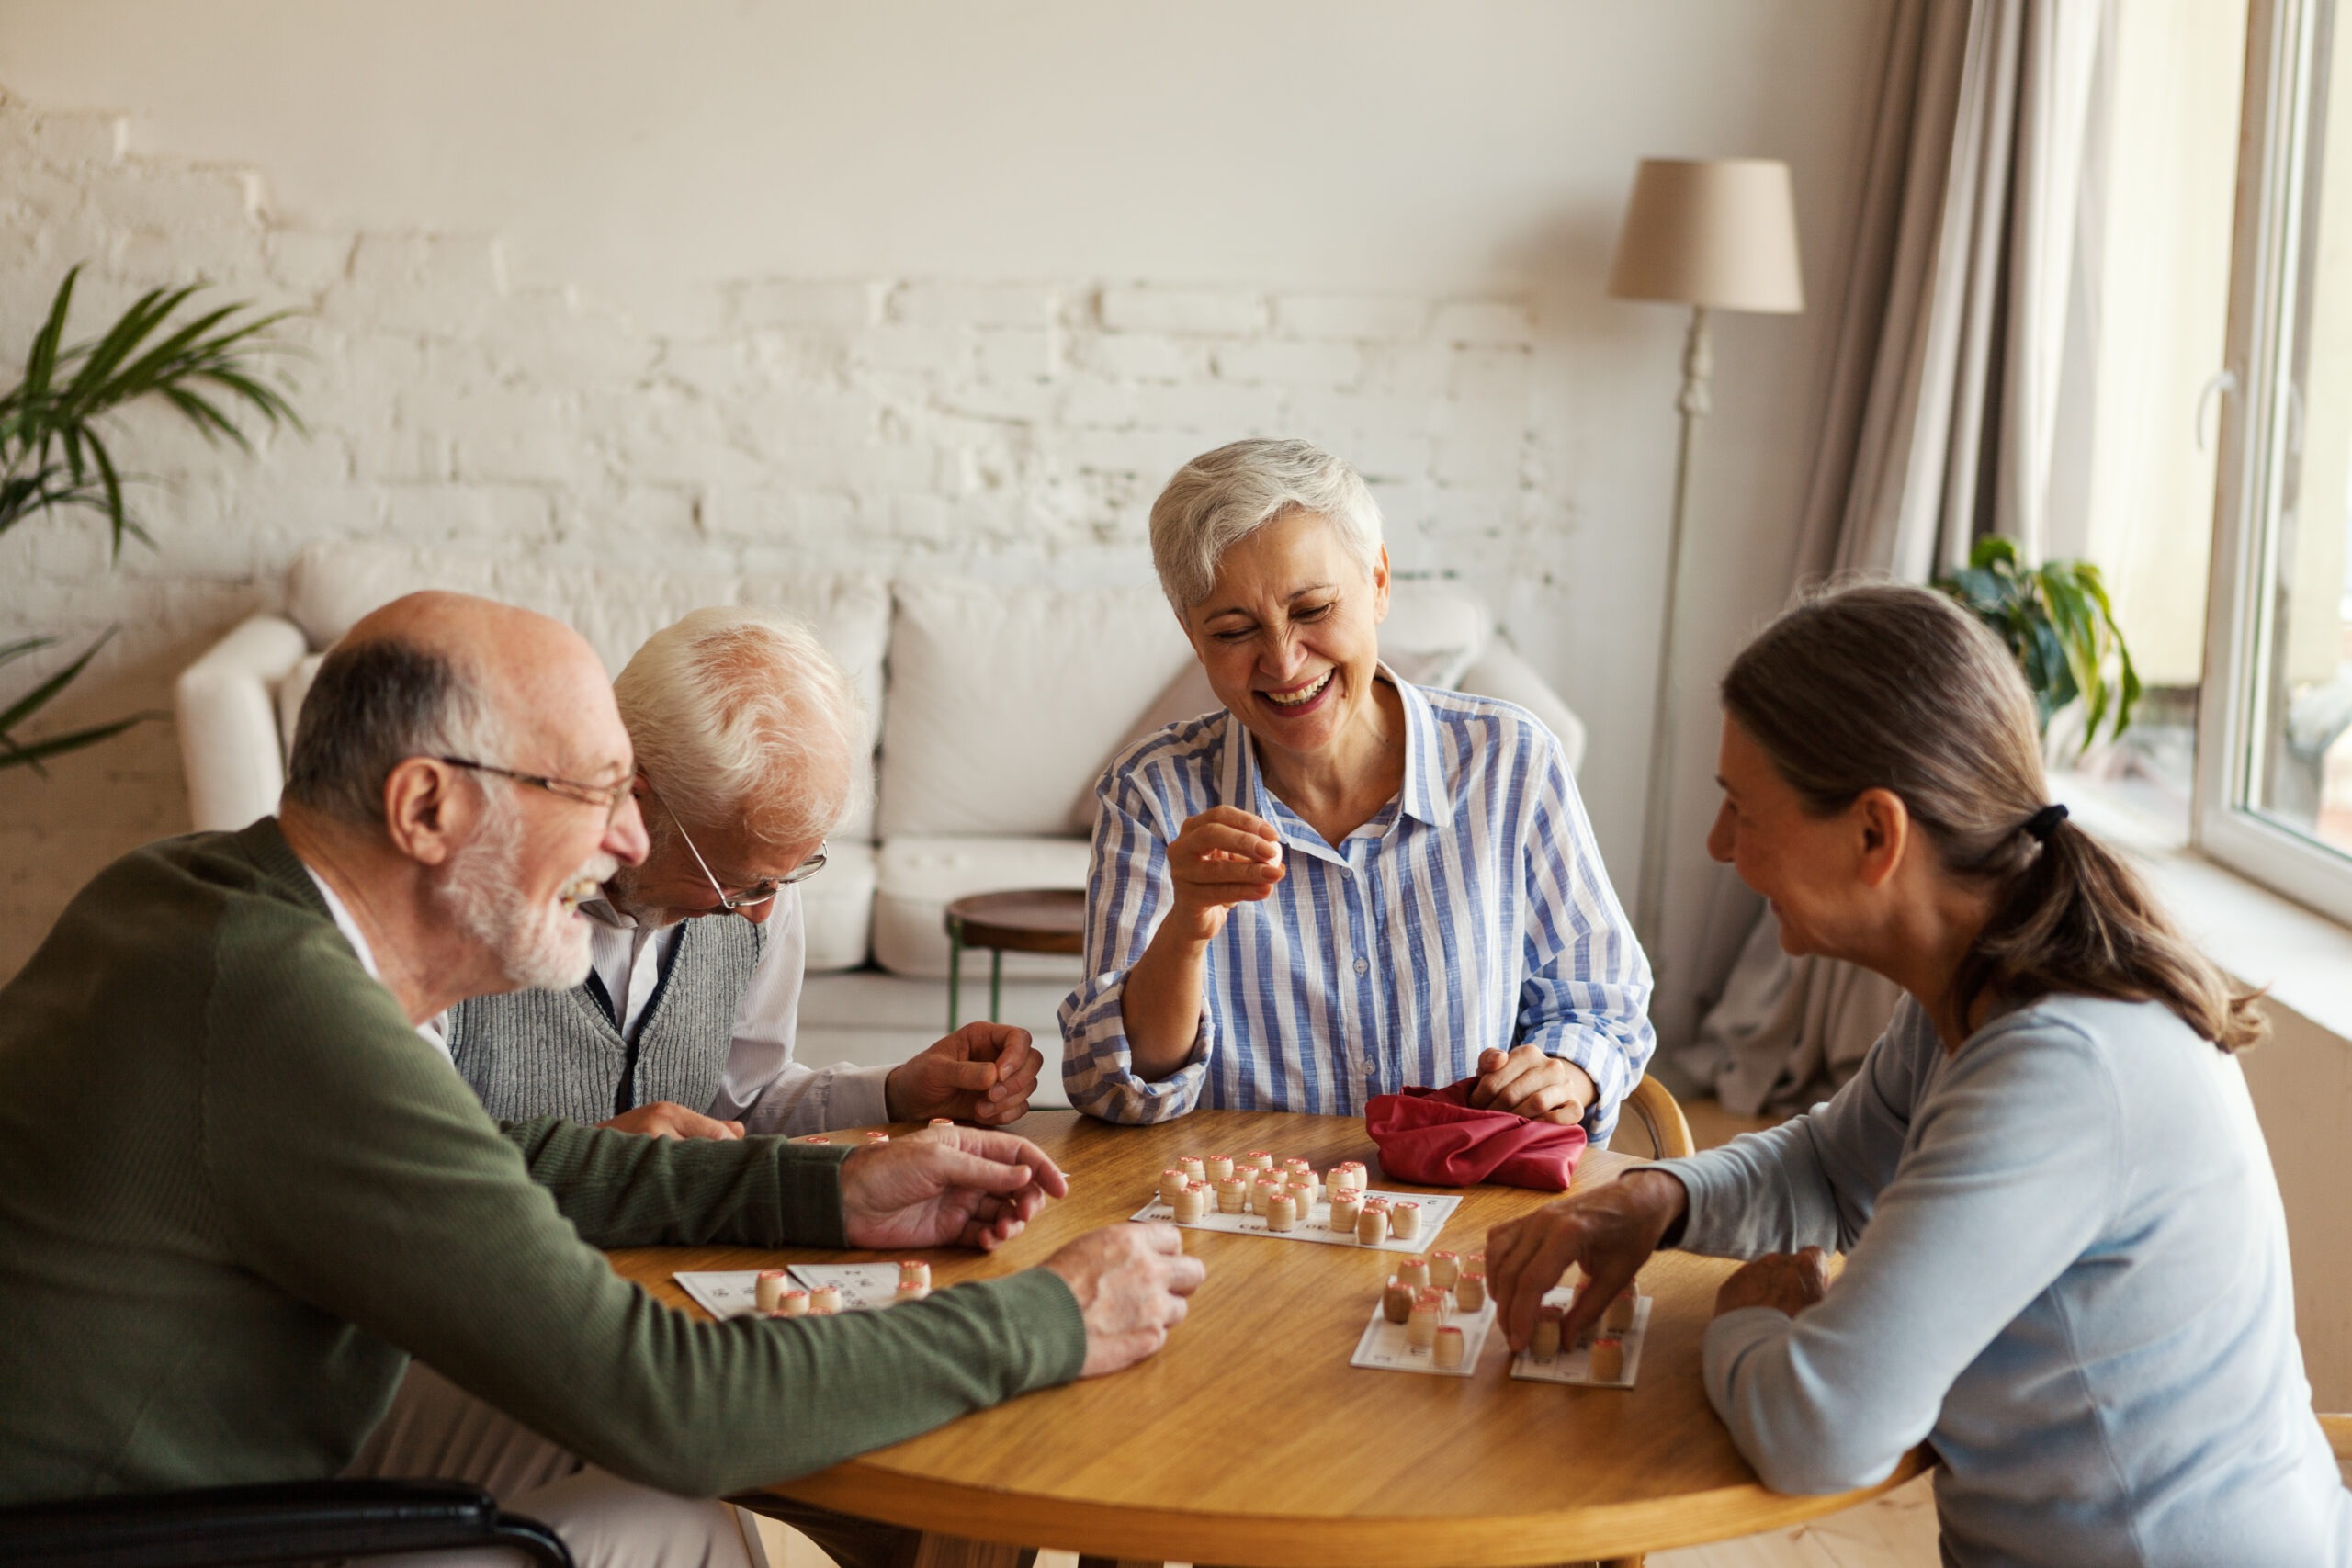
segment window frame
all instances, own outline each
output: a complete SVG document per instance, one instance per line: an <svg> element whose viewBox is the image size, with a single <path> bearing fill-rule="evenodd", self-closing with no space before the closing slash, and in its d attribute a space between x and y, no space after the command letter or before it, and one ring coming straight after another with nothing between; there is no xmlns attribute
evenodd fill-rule
<svg viewBox="0 0 2352 1568"><path fill-rule="evenodd" d="M2324 90L2327 33L2334 0L2252 0L2249 10L2224 385L2232 390L2223 410L2190 829L2198 852L2343 923L2352 924L2352 859L2267 818L2251 806L2256 746L2264 740L2273 614L2262 599L2275 581L2281 530L2275 525L2293 460L2297 320L2318 234L2312 222L2311 138L2314 96Z"/></svg>

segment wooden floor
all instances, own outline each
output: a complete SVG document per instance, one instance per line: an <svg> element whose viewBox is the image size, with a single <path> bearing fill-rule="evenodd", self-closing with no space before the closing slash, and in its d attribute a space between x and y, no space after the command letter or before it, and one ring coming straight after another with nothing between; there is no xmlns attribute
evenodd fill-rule
<svg viewBox="0 0 2352 1568"><path fill-rule="evenodd" d="M1936 1568L1940 1561L1930 1477L1924 1476L1867 1505L1792 1529L1649 1555L1646 1568Z"/></svg>

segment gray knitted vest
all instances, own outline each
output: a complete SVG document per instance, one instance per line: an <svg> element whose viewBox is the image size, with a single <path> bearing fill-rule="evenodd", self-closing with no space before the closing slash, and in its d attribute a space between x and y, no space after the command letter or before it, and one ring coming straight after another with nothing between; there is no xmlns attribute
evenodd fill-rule
<svg viewBox="0 0 2352 1568"><path fill-rule="evenodd" d="M716 917L684 920L654 994L643 1012L634 1043L621 1034L595 980L566 991L528 991L473 998L450 1010L447 1037L455 1065L493 1116L510 1121L550 1115L591 1124L637 1106L667 1100L701 1112L712 1106L720 1088L739 1003L752 978L765 939L762 928L745 919Z"/></svg>

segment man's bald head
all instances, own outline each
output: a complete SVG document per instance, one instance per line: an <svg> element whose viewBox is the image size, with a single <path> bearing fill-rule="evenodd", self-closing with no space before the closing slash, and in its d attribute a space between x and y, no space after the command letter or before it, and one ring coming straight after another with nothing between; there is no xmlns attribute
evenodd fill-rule
<svg viewBox="0 0 2352 1568"><path fill-rule="evenodd" d="M605 782L616 761L625 775L629 753L599 660L582 637L549 617L469 595L427 591L398 599L363 617L328 653L301 707L288 768L286 798L356 827L382 826L386 779L399 763L412 757L454 757L535 773Z"/></svg>

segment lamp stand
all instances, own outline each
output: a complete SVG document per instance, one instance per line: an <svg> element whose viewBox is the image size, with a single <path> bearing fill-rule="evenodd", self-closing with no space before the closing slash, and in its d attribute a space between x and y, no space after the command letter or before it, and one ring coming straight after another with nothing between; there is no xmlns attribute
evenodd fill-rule
<svg viewBox="0 0 2352 1568"><path fill-rule="evenodd" d="M1677 401L1679 427L1666 574L1666 589L1653 716L1646 805L1635 921L1637 934L1656 970L1659 965L1663 927L1667 840L1672 792L1674 657L1680 564L1691 454L1698 423L1711 410L1709 385L1713 366L1707 308L1694 306L1682 356L1683 379Z"/></svg>

